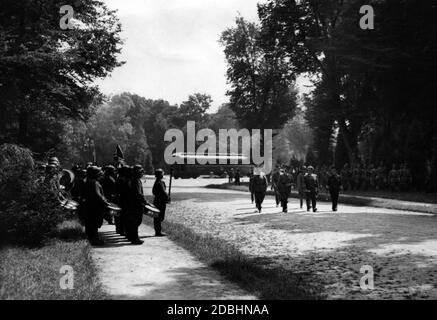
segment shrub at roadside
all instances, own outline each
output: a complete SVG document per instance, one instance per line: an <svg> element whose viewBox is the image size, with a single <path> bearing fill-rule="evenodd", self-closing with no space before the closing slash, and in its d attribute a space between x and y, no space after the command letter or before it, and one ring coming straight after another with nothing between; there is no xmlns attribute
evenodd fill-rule
<svg viewBox="0 0 437 320"><path fill-rule="evenodd" d="M41 178L36 171L31 151L11 144L4 144L0 146L0 239L3 243L7 242L32 246L37 246L54 233L57 225L65 219L65 214L61 209L55 195L41 183Z"/></svg>

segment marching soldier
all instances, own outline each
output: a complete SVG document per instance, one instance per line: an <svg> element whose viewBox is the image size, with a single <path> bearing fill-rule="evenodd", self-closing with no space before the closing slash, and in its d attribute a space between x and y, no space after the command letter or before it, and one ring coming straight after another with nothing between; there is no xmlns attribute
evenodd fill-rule
<svg viewBox="0 0 437 320"><path fill-rule="evenodd" d="M272 183L271 188L274 192L275 196L276 207L279 207L280 201L280 194L278 188L279 179L280 175L280 171L278 167L276 167L272 176Z"/></svg>
<svg viewBox="0 0 437 320"><path fill-rule="evenodd" d="M103 178L103 172L97 166L92 166L87 169L87 179L84 187L85 207L86 212L85 217L85 230L89 240L92 245L104 245L103 241L98 237L98 229L102 226L104 213L108 210L109 204L103 193L102 187L99 181Z"/></svg>
<svg viewBox="0 0 437 320"><path fill-rule="evenodd" d="M292 183L290 178L283 168L282 170L281 168L278 184L278 189L280 196L281 204L283 211L282 209L283 214L288 212L288 198L290 194L291 190L291 185Z"/></svg>
<svg viewBox="0 0 437 320"><path fill-rule="evenodd" d="M266 193L268 185L268 182L264 172L259 172L258 169L254 176L253 181L253 186L252 186L255 197L255 202L258 210L260 214L262 210L262 204L265 198Z"/></svg>
<svg viewBox="0 0 437 320"><path fill-rule="evenodd" d="M138 229L141 224L144 211L144 205L149 204L145 198L141 179L144 175L144 170L141 165L135 165L133 168L131 184L130 200L128 206L130 207L126 213L125 218L127 238L132 244L136 245L140 245L144 243L144 241L140 240L138 234Z"/></svg>
<svg viewBox="0 0 437 320"><path fill-rule="evenodd" d="M317 206L316 199L318 192L319 186L318 179L316 174L314 174L314 169L311 165L308 168L308 174L304 177L306 193L307 207L307 211L310 211L311 206L313 208L313 212L317 212Z"/></svg>
<svg viewBox="0 0 437 320"><path fill-rule="evenodd" d="M296 184L300 202L300 208L302 209L305 196L305 183L304 178L307 173L307 169L304 165L297 176L296 180Z"/></svg>
<svg viewBox="0 0 437 320"><path fill-rule="evenodd" d="M164 221L165 217L166 206L169 201L169 197L166 190L166 185L163 179L164 175L164 171L161 169L157 169L155 172L156 179L152 190L154 197L154 205L160 210L159 217L154 218L154 222L155 236L159 237L166 236L161 232L162 228L161 223Z"/></svg>
<svg viewBox="0 0 437 320"><path fill-rule="evenodd" d="M329 191L332 203L332 209L335 213L337 211L339 195L339 193L341 189L341 179L340 175L338 175L336 168L332 168L330 174L328 178L328 183L327 188Z"/></svg>

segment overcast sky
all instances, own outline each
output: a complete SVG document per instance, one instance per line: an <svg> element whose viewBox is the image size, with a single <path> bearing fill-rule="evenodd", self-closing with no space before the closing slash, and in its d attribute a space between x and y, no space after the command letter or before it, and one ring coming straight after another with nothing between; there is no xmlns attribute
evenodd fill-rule
<svg viewBox="0 0 437 320"><path fill-rule="evenodd" d="M147 98L157 99L162 98L173 104L179 104L187 99L188 95L197 92L211 94L214 109L228 100L225 94L227 89L226 78L226 65L223 49L218 42L221 32L235 24L235 18L239 13L249 21L258 21L256 4L261 0L103 0L112 9L118 9L118 15L121 21L123 29L122 37L125 41L121 58L127 64L113 71L112 76L98 82L104 94L114 94L126 91L138 94Z"/></svg>

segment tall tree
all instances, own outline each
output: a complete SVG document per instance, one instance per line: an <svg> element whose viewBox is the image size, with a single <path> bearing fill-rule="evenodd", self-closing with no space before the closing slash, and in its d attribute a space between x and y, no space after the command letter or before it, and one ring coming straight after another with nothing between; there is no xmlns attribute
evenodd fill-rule
<svg viewBox="0 0 437 320"><path fill-rule="evenodd" d="M121 43L120 35L121 27L114 11L109 10L103 2L94 0L78 0L74 2L74 20L71 21L72 29L62 30L60 26L60 9L66 1L56 0L41 1L37 0L2 0L0 4L0 73L0 107L5 113L0 122L0 139L19 143L41 151L42 146L34 141L36 136L46 132L39 132L40 128L61 125L65 119L87 119L92 111L91 105L99 101L101 96L97 87L93 85L94 80L106 76L116 67L121 65L117 58ZM54 146L55 142L48 139L44 149Z"/></svg>
<svg viewBox="0 0 437 320"><path fill-rule="evenodd" d="M287 63L282 57L277 55L273 48L262 41L260 27L254 23L248 22L239 16L236 20L236 26L223 31L220 41L223 46L228 66L227 75L231 88L228 92L230 99L230 107L234 111L241 126L250 129L254 128L265 129L279 129L293 116L296 106L296 92L293 86L294 77Z"/></svg>

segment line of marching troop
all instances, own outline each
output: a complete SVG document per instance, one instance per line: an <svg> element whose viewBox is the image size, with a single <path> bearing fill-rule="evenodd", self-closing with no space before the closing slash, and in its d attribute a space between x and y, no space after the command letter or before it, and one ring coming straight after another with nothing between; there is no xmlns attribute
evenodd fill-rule
<svg viewBox="0 0 437 320"><path fill-rule="evenodd" d="M156 179L153 188L154 201L152 206L147 200L144 194L142 180L144 176L144 168L140 165L129 166L120 161L116 165L108 165L102 168L89 163L85 169L78 166L73 166L74 180L73 185L70 190L70 194L73 200L79 204L77 210L80 220L84 224L87 237L92 245L104 245L103 240L99 237L98 230L102 225L104 218L110 224L115 224L116 233L127 238L134 246L143 244L138 235L138 229L142 222L142 218L147 206L156 208L160 211L154 217L155 236L163 236L161 224L165 216L166 205L170 200L166 190L166 185L163 180L164 174L163 169L155 170ZM49 179L49 184L53 184L57 180L56 175L59 165L59 163L49 163L46 172L46 179ZM115 212L114 219L111 215Z"/></svg>
<svg viewBox="0 0 437 320"><path fill-rule="evenodd" d="M319 192L319 182L317 174L314 173L314 167L310 166L307 167L303 166L300 170L296 178L296 186L299 194L300 202L300 208L303 209L304 200L306 200L307 211L313 210L313 212L317 212L317 196ZM288 199L290 196L293 183L292 174L285 168L276 167L271 177L271 188L274 192L275 196L276 206L281 205L283 214L288 212ZM258 210L261 214L262 208L262 204L264 200L268 186L268 180L262 169L257 168L250 177L249 186L249 190L251 194L252 203L255 203ZM332 203L332 210L337 212L339 194L342 187L341 178L336 169L332 168L328 176L327 185L330 195Z"/></svg>

